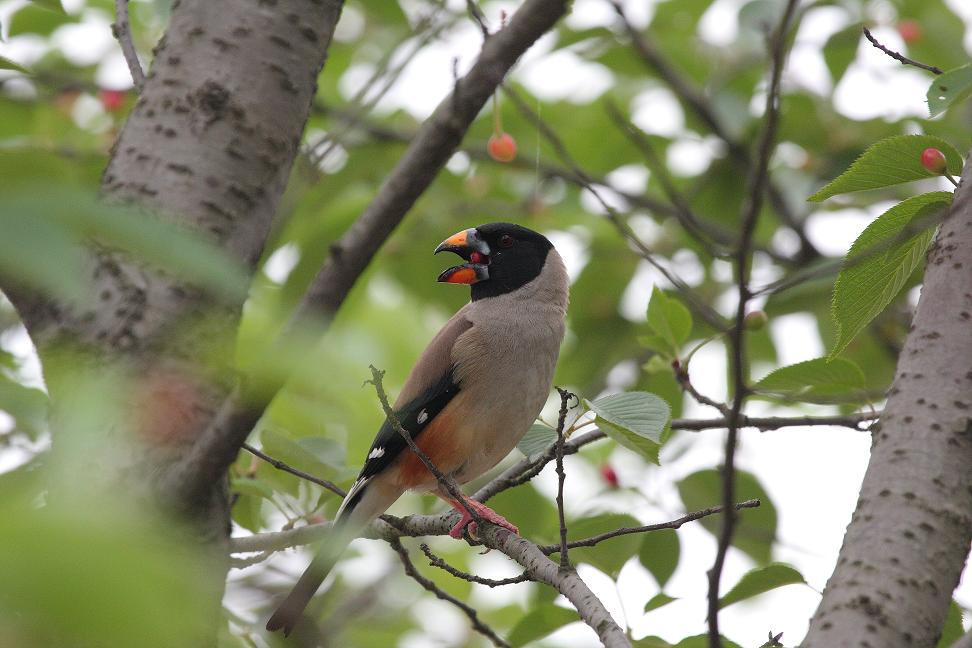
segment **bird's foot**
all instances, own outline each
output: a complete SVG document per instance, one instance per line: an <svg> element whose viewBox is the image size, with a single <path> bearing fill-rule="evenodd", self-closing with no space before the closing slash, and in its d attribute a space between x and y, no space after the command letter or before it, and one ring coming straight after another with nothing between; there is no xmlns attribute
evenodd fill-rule
<svg viewBox="0 0 972 648"><path fill-rule="evenodd" d="M504 528L519 536L518 528L503 517L484 504L465 498L465 505L453 499L449 499L449 504L462 514L459 522L450 530L449 535L454 538L459 539L467 529L471 538L477 539L478 524L470 513L470 510L474 512L483 520Z"/></svg>

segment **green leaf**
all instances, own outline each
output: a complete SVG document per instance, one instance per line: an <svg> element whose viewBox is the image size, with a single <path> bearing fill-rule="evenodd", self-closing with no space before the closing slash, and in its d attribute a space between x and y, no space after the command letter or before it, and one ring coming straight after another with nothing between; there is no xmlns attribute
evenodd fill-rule
<svg viewBox="0 0 972 648"><path fill-rule="evenodd" d="M644 611L646 613L664 606L679 599L669 596L662 592L660 592L647 602Z"/></svg>
<svg viewBox="0 0 972 648"><path fill-rule="evenodd" d="M6 413L14 418L18 429L28 432L36 432L42 427L47 417L49 402L47 394L41 390L24 386L0 372L0 410Z"/></svg>
<svg viewBox="0 0 972 648"><path fill-rule="evenodd" d="M654 577L661 588L668 582L677 567L680 554L680 543L678 535L675 530L665 529L644 534L639 552L639 561Z"/></svg>
<svg viewBox="0 0 972 648"><path fill-rule="evenodd" d="M346 468L346 449L343 445L332 439L324 437L305 437L298 440L297 443L309 451L323 464L339 470Z"/></svg>
<svg viewBox="0 0 972 648"><path fill-rule="evenodd" d="M953 175L960 174L963 163L962 155L944 139L928 135L901 135L887 138L872 145L858 158L851 165L849 169L808 198L809 201L820 201L835 195L884 187L920 179L925 179L936 175L924 168L921 163L920 157L923 150L930 147L940 149L946 158L948 172Z"/></svg>
<svg viewBox="0 0 972 648"><path fill-rule="evenodd" d="M26 34L35 34L47 37L56 29L62 25L74 22L74 18L63 13L57 13L47 10L35 5L27 5L14 13L10 20L9 33L10 37Z"/></svg>
<svg viewBox="0 0 972 648"><path fill-rule="evenodd" d="M192 645L206 635L212 621L208 614L214 593L211 586L220 580L202 554L190 553L193 545L178 537L171 522L147 519L147 512L134 507L124 508L106 500L87 499L69 504L62 501L39 508L24 502L13 506L8 500L0 507L3 523L0 527L0 574L0 594L5 620L12 619L18 638L34 646L97 646L105 648L132 646L155 648Z"/></svg>
<svg viewBox="0 0 972 648"><path fill-rule="evenodd" d="M835 85L840 81L850 64L854 60L861 38L861 29L859 24L855 23L833 34L827 41L823 48L824 59Z"/></svg>
<svg viewBox="0 0 972 648"><path fill-rule="evenodd" d="M632 642L632 648L671 648L672 645L664 640L656 636L647 636L643 638Z"/></svg>
<svg viewBox="0 0 972 648"><path fill-rule="evenodd" d="M640 454L654 463L658 464L658 454L670 416L670 409L667 403L656 395L646 392L626 392L602 397L592 402L585 400L585 405L597 415L597 423L606 434L620 444Z"/></svg>
<svg viewBox="0 0 972 648"><path fill-rule="evenodd" d="M641 543L641 537L637 534L626 534L606 540L592 547L584 547L568 550L571 563L584 562L595 567L613 578L617 578L621 569L630 558L637 554ZM610 513L568 522L568 536L570 540L578 540L594 536L621 528L630 528L642 526L636 518L625 514Z"/></svg>
<svg viewBox="0 0 972 648"><path fill-rule="evenodd" d="M953 598L950 604L946 619L943 627L942 632L937 648L947 648L953 644L964 634L962 614L962 610Z"/></svg>
<svg viewBox="0 0 972 648"><path fill-rule="evenodd" d="M255 478L240 478L231 480L231 491L264 499L271 500L274 494L273 489L267 484Z"/></svg>
<svg viewBox="0 0 972 648"><path fill-rule="evenodd" d="M760 500L761 504L758 508L741 510L737 513L738 519L732 544L749 556L759 564L766 564L770 561L772 544L775 539L777 520L777 515L774 505L755 476L748 472L737 470L735 490L737 502L755 498ZM693 511L704 509L722 503L722 475L715 469L705 469L692 474L679 481L677 487L686 510ZM700 522L705 529L717 537L721 530L722 521L719 515L704 517Z"/></svg>
<svg viewBox="0 0 972 648"><path fill-rule="evenodd" d="M708 648L709 644L709 638L707 634L698 635L684 639L677 644L671 648ZM720 636L720 640L722 648L741 648L738 644L729 640L724 637Z"/></svg>
<svg viewBox="0 0 972 648"><path fill-rule="evenodd" d="M548 447L556 441L557 437L556 430L542 423L534 422L524 436L516 446L527 458L544 452Z"/></svg>
<svg viewBox="0 0 972 648"><path fill-rule="evenodd" d="M860 400L865 384L864 374L856 364L843 358L817 358L777 369L758 381L752 388L758 393L780 397L787 400L816 403L836 403Z"/></svg>
<svg viewBox="0 0 972 648"><path fill-rule="evenodd" d="M910 198L890 209L873 221L860 235L851 246L835 285L832 304L832 315L837 328L837 339L830 355L831 359L843 350L849 342L895 299L912 274L923 262L937 223L936 214L948 208L953 196L948 192L933 192Z"/></svg>
<svg viewBox="0 0 972 648"><path fill-rule="evenodd" d="M60 1L61 0L30 0L34 5L59 13L66 13Z"/></svg>
<svg viewBox="0 0 972 648"><path fill-rule="evenodd" d="M247 271L224 250L197 234L170 222L128 209L104 204L93 193L52 190L39 194L35 191L24 191L0 203L0 270L46 293L65 299L79 299L89 287L84 259L89 255L85 248L94 241L109 248L121 250L178 277L212 290L219 297L242 299L247 289Z"/></svg>
<svg viewBox="0 0 972 648"><path fill-rule="evenodd" d="M692 327L692 317L687 308L675 298L669 296L655 286L653 289L647 312L647 323L654 333L667 343L673 355L678 355L682 344L689 338Z"/></svg>
<svg viewBox="0 0 972 648"><path fill-rule="evenodd" d="M264 498L245 494L241 494L235 500L232 510L232 517L235 522L244 528L254 533L258 533L265 527L262 515L262 503Z"/></svg>
<svg viewBox="0 0 972 648"><path fill-rule="evenodd" d="M929 108L930 117L934 117L943 112L954 103L968 98L972 92L972 64L967 64L960 67L949 70L935 77L932 81L926 95Z"/></svg>
<svg viewBox="0 0 972 648"><path fill-rule="evenodd" d="M534 609L520 619L507 638L510 644L514 646L522 646L542 638L567 624L580 620L575 610L549 605L544 605Z"/></svg>
<svg viewBox="0 0 972 648"><path fill-rule="evenodd" d="M20 72L27 75L31 74L31 71L25 67L5 57L0 56L0 70L10 70Z"/></svg>
<svg viewBox="0 0 972 648"><path fill-rule="evenodd" d="M272 428L265 428L260 431L260 438L262 445L262 450L268 455L293 467L316 476L323 476L329 472L325 464L309 449Z"/></svg>
<svg viewBox="0 0 972 648"><path fill-rule="evenodd" d="M746 573L734 587L724 596L720 600L719 605L720 609L741 601L789 584L805 583L803 576L794 568L788 565L779 563L772 563L765 566L755 568Z"/></svg>

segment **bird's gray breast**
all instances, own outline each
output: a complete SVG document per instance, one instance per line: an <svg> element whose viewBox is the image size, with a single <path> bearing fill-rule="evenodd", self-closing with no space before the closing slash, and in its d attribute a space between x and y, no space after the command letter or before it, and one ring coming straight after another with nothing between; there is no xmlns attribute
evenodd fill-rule
<svg viewBox="0 0 972 648"><path fill-rule="evenodd" d="M563 310L544 303L495 303L489 309L475 308L468 314L473 324L455 347L453 357L460 386L467 408L464 434L475 447L469 448L469 460L457 476L460 481L467 481L490 469L512 450L538 416L550 392L564 329Z"/></svg>

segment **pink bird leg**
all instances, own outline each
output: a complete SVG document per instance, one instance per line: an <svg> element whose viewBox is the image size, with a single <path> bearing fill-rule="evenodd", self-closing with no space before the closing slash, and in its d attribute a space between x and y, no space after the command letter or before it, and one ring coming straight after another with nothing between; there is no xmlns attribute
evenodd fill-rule
<svg viewBox="0 0 972 648"><path fill-rule="evenodd" d="M476 538L476 534L478 525L469 512L466 507L475 512L481 519L505 528L515 534L519 535L518 528L484 504L470 499L465 500L466 506L456 500L449 498L445 500L462 515L459 521L450 531L448 535L459 540L467 528L471 537Z"/></svg>

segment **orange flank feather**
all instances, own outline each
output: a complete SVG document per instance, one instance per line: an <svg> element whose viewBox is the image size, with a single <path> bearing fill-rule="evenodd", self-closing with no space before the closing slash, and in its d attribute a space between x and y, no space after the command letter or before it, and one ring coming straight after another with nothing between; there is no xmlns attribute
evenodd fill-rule
<svg viewBox="0 0 972 648"><path fill-rule="evenodd" d="M426 455L438 469L447 474L455 470L461 465L463 454L459 446L460 437L457 423L461 425L455 413L455 403L458 398L433 419L417 439L416 444ZM398 473L400 486L405 489L409 489L435 484L436 480L419 457L406 447L403 451Z"/></svg>

